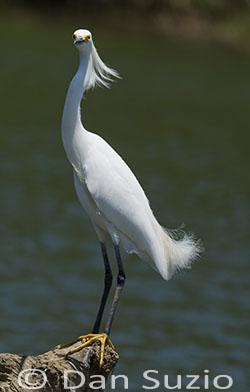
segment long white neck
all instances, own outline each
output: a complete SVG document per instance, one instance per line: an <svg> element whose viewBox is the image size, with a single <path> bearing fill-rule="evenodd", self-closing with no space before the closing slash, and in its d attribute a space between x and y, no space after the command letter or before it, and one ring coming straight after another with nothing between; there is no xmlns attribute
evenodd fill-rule
<svg viewBox="0 0 250 392"><path fill-rule="evenodd" d="M74 137L77 132L86 132L82 124L81 119L81 101L84 93L86 89L86 83L87 81L89 64L91 60L91 56L86 54L87 55L80 55L80 62L79 67L77 72L73 78L68 89L63 112L62 123L62 136L65 149L69 159L72 161L71 156L73 141Z"/></svg>
<svg viewBox="0 0 250 392"><path fill-rule="evenodd" d="M79 47L80 61L78 70L71 82L68 90L65 102L62 120L62 135L64 146L68 159L73 165L77 166L77 162L82 161L87 148L88 136L90 133L84 129L81 120L81 113L80 104L85 90L95 87L97 85L109 87L109 83L115 77L119 78L118 73L105 65L99 56L92 41L92 44L84 47Z"/></svg>

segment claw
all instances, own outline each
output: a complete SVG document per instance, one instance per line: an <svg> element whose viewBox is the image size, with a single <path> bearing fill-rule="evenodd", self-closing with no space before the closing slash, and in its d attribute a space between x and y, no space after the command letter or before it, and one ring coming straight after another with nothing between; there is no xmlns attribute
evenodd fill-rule
<svg viewBox="0 0 250 392"><path fill-rule="evenodd" d="M95 341L97 340L101 343L100 362L100 366L102 366L104 358L104 352L106 343L113 349L115 348L114 347L112 343L109 339L107 334L105 333L101 333L103 334L91 334L80 336L76 339L72 341L62 344L57 346L58 349L64 348L73 344L79 341L80 341L84 342L77 347L73 349L71 349L67 355L80 351L83 348L91 344Z"/></svg>

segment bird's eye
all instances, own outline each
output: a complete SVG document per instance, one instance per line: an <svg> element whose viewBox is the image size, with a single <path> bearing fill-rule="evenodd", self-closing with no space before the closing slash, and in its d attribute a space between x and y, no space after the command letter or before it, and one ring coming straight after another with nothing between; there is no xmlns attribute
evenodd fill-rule
<svg viewBox="0 0 250 392"><path fill-rule="evenodd" d="M91 38L89 34L88 36L86 36L87 41L89 41Z"/></svg>
<svg viewBox="0 0 250 392"><path fill-rule="evenodd" d="M75 40L77 37L77 35L75 34L73 34L72 38Z"/></svg>

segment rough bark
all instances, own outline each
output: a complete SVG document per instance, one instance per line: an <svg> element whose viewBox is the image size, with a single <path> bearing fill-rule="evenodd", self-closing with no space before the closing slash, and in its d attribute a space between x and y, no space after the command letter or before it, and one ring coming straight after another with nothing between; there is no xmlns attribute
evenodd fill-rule
<svg viewBox="0 0 250 392"><path fill-rule="evenodd" d="M72 347L73 348L80 344L77 343L62 349L54 349L43 354L35 356L28 356L4 353L0 355L0 392L28 392L32 391L45 392L60 392L69 391L80 392L103 391L102 386L112 372L119 358L118 354L110 347L106 344L103 365L99 366L100 354L100 346L99 342L94 342L93 344L80 350L80 351L65 357ZM84 379L85 379L84 385L80 386Z"/></svg>

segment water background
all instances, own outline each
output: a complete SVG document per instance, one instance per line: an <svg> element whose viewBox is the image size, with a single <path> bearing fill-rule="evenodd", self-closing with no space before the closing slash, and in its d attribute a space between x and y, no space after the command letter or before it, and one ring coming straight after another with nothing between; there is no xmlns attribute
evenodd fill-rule
<svg viewBox="0 0 250 392"><path fill-rule="evenodd" d="M167 282L135 256L124 256L127 280L112 331L112 340L121 356L115 374L128 374L130 391L142 390L144 370L157 369L162 384L164 374L170 374L173 385L177 374L204 374L204 369L210 369L211 378L219 374L230 374L234 380L232 391L245 392L249 389L249 331L250 295L248 242L249 228L249 146L250 57L235 48L220 45L169 40L164 37L143 33L118 33L92 26L82 26L91 28L102 58L119 71L123 79L113 85L111 90L99 89L89 93L83 103L83 120L87 129L100 134L116 149L134 171L144 188L157 218L166 227L175 228L183 222L203 241L205 251L200 262ZM60 134L60 123L67 86L78 65L78 57L71 40L71 34L77 26L21 18L1 20L1 75L0 160L1 182L0 201L1 229L0 242L0 351L37 355L58 344L90 331L98 308L103 282L103 264L97 239L88 219L79 204L74 191L71 168L65 157ZM116 268L111 248L112 266Z"/></svg>

